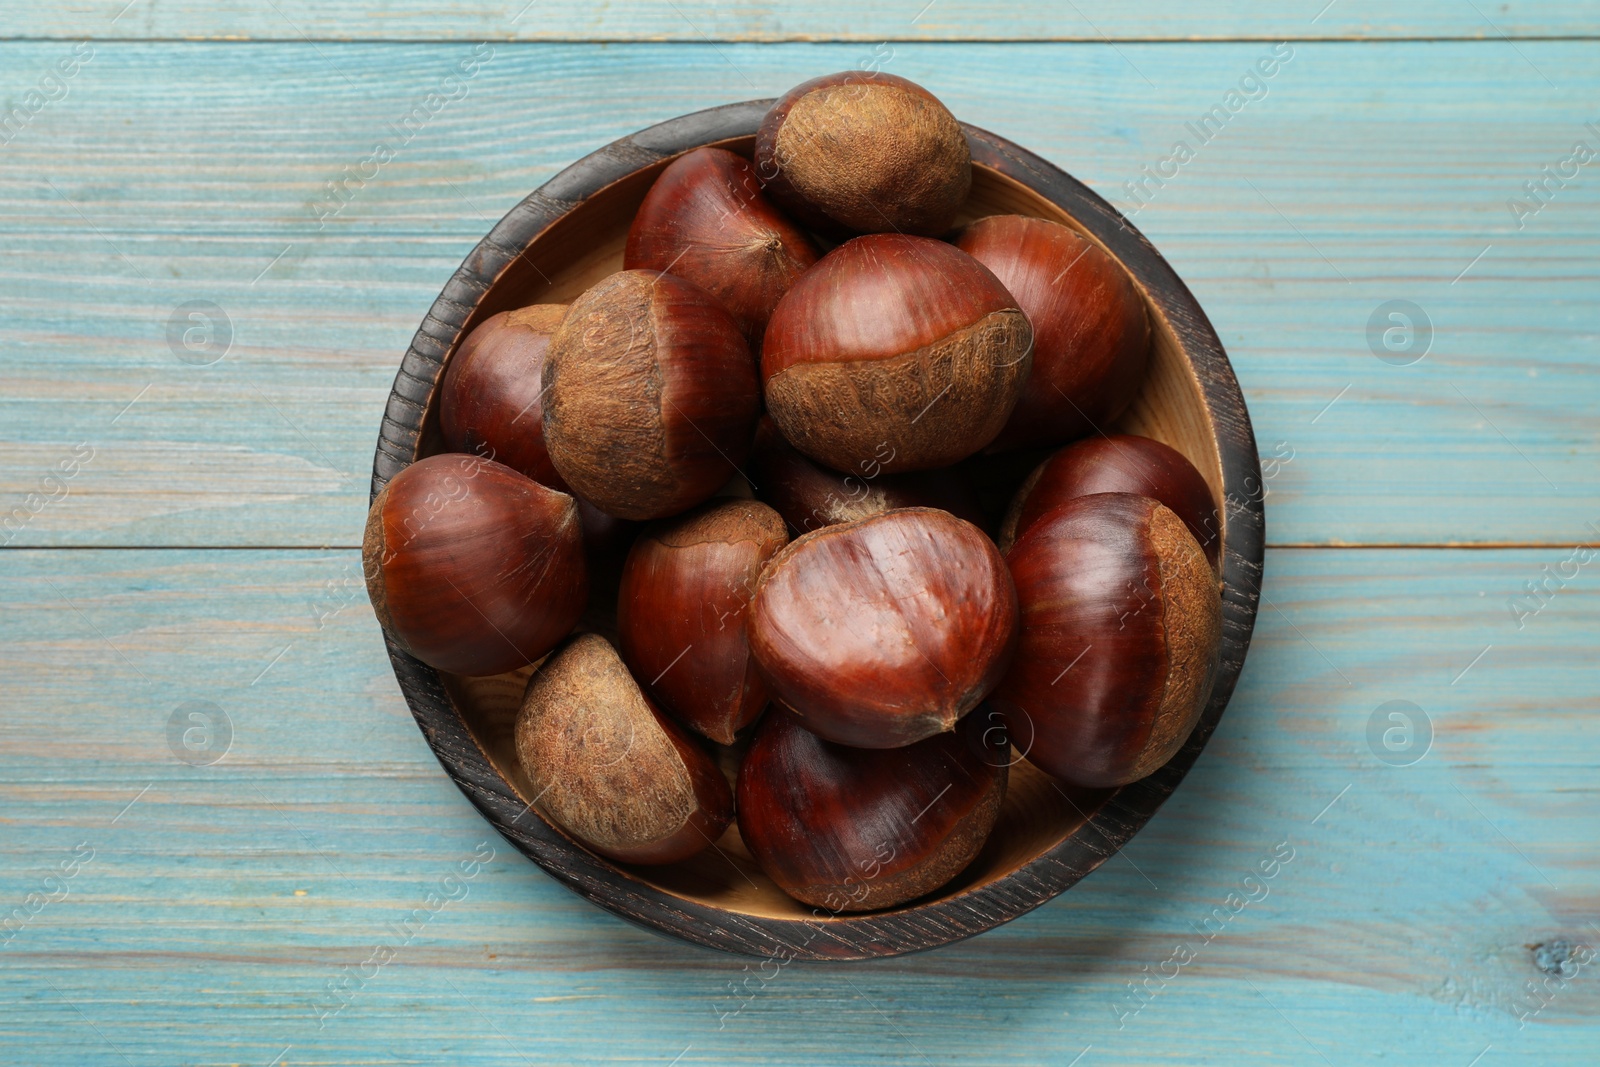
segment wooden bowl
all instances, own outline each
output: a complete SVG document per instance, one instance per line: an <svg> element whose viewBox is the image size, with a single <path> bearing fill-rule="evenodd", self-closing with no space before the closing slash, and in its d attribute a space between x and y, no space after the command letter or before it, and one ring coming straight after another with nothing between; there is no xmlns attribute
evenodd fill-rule
<svg viewBox="0 0 1600 1067"><path fill-rule="evenodd" d="M514 756L511 730L528 670L482 680L445 676L389 644L393 668L412 711L441 763L472 802L510 842L571 889L630 922L701 945L776 959L860 959L927 949L980 933L1048 901L1102 863L1143 826L1191 767L1221 717L1243 665L1254 622L1263 551L1260 467L1245 403L1219 340L1191 293L1152 246L1104 200L1049 163L991 133L967 126L975 173L964 221L990 214L1021 213L1056 220L1087 234L1123 263L1148 301L1155 329L1152 368L1141 394L1116 428L1157 438L1182 451L1205 476L1224 507L1222 663L1211 699L1188 743L1163 769L1131 786L1099 791L1060 787L1025 761L1015 764L999 825L976 861L953 882L929 897L883 912L827 916L791 900L762 874L731 827L717 846L686 862L664 867L627 867L591 854L529 808L534 795ZM494 313L534 303L567 302L621 265L626 231L649 186L673 157L712 144L749 155L755 132L771 101L750 101L679 117L608 145L561 172L512 210L475 249L446 285L405 354L386 410L374 463L373 495L406 464L440 450L436 393L446 362L466 333ZM598 575L595 586L615 590L615 575Z"/></svg>

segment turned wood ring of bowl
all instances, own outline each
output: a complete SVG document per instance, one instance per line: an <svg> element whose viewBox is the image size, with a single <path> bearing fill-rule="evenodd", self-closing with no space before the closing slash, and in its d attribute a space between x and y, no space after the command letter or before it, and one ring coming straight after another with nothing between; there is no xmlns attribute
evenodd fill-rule
<svg viewBox="0 0 1600 1067"><path fill-rule="evenodd" d="M1188 742L1168 764L1144 780L1112 791L1060 788L1026 762L1013 765L1010 789L996 831L972 866L935 894L884 912L830 916L785 897L754 865L732 827L715 848L675 866L631 869L593 855L530 811L531 792L512 755L511 727L527 672L487 679L449 678L389 645L394 672L423 733L446 771L500 833L564 885L614 914L657 932L726 951L785 959L855 959L897 955L961 940L1017 917L1068 889L1127 842L1175 789L1213 732L1234 689L1251 639L1262 571L1264 528L1258 455L1243 397L1221 343L1195 298L1153 246L1109 204L1054 165L985 130L964 126L975 164L971 196L960 222L995 213L1023 213L1063 222L1092 238L1123 264L1148 302L1154 329L1151 367L1141 394L1113 428L1155 437L1182 451L1207 479L1223 513L1223 629L1220 672L1208 705ZM748 101L672 119L610 144L562 171L505 215L452 276L411 342L393 386L377 445L372 486L374 495L405 465L440 450L436 395L446 361L467 332L494 313L534 303L568 302L595 281L620 268L627 227L648 188L670 159L700 146L715 145L748 155L770 101ZM598 576L596 586L614 588L615 576Z"/></svg>

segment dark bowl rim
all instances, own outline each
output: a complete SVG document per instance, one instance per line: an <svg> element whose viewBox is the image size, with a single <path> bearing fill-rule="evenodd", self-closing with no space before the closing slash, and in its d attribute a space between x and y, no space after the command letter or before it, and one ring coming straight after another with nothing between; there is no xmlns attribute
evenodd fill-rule
<svg viewBox="0 0 1600 1067"><path fill-rule="evenodd" d="M841 960L892 956L952 943L1012 920L1062 893L1118 851L1152 817L1198 758L1233 693L1251 640L1263 564L1264 518L1259 459L1245 401L1219 338L1193 295L1156 249L1113 206L1053 164L990 132L963 123L974 160L1019 181L1066 211L1119 257L1168 320L1199 382L1215 429L1224 490L1223 649L1215 688L1200 721L1181 751L1159 771L1110 795L1077 832L1004 877L953 894L883 912L792 920L730 911L663 892L573 842L533 813L480 749L435 671L386 640L391 661L407 703L440 763L470 801L510 843L575 893L634 924L696 944L741 954L778 959ZM772 100L756 100L724 105L667 120L609 144L564 169L513 208L470 253L443 288L411 342L394 382L375 451L372 496L415 457L429 403L446 361L483 296L538 235L600 190L638 170L706 144L754 135Z"/></svg>

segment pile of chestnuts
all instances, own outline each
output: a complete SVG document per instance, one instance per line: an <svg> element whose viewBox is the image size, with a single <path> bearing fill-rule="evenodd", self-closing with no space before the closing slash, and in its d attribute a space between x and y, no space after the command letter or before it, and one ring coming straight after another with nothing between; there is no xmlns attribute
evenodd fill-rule
<svg viewBox="0 0 1600 1067"><path fill-rule="evenodd" d="M374 499L367 521L363 562L380 624L399 648L439 670L475 677L532 668L515 726L515 751L545 818L594 853L631 865L680 862L734 833L777 886L797 900L834 913L895 907L945 886L973 862L1000 817L1008 777L1020 761L1081 788L1123 786L1159 769L1186 740L1207 701L1220 658L1219 517L1210 487L1184 456L1154 439L1106 432L1142 388L1153 341L1145 301L1117 260L1074 228L1044 219L1000 214L954 228L972 183L972 160L962 127L926 89L893 75L848 73L807 81L777 101L759 130L752 159L712 146L682 154L662 170L631 223L622 268L565 305L535 305L495 315L474 328L448 362L436 400L444 451L406 466Z"/></svg>

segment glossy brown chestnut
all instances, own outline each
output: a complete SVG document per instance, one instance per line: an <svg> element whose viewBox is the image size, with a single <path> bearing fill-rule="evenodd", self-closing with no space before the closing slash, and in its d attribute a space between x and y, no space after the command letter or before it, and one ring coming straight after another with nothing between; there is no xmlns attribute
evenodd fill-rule
<svg viewBox="0 0 1600 1067"><path fill-rule="evenodd" d="M543 371L550 339L566 310L566 305L535 305L494 315L468 334L448 363L440 388L439 413L441 434L448 449L492 458L547 486L566 492L568 488L554 468L545 445L542 423Z"/></svg>
<svg viewBox="0 0 1600 1067"><path fill-rule="evenodd" d="M761 419L748 469L758 489L758 496L776 509L796 536L831 525L863 519L898 508L927 507L942 509L983 528L988 521L969 483L945 470L886 474L869 461L860 471L846 475L817 465L787 443L768 417Z"/></svg>
<svg viewBox="0 0 1600 1067"><path fill-rule="evenodd" d="M1071 498L1109 492L1138 494L1158 500L1183 520L1215 568L1219 562L1221 522L1211 491L1203 476L1180 452L1163 443L1143 436L1120 434L1090 437L1061 449L1035 468L1016 493L1002 526L998 545L1004 553L1021 533L1053 508Z"/></svg>
<svg viewBox="0 0 1600 1067"><path fill-rule="evenodd" d="M853 239L828 254L800 279L780 303L769 324L760 358L768 410L784 436L804 454L839 471L855 473L870 463L889 473L944 467L980 450L1000 431L1020 395L1031 365L1032 330L1017 303L987 268L947 243L897 234L875 234Z"/></svg>
<svg viewBox="0 0 1600 1067"><path fill-rule="evenodd" d="M753 721L767 703L767 690L751 658L746 636L746 614L759 572L788 539L782 518L772 508L753 500L714 501L684 516L643 532L635 542L623 570L618 605L618 630L622 655L636 677L641 678L659 705L679 722L722 745L733 744L735 733Z"/></svg>
<svg viewBox="0 0 1600 1067"><path fill-rule="evenodd" d="M476 456L454 453L424 458L403 469L379 492L369 511L362 550L368 591L380 624L395 642L416 658L441 670L464 675L488 675L513 670L543 656L572 630L585 606L588 584L576 501L501 464Z"/></svg>
<svg viewBox="0 0 1600 1067"><path fill-rule="evenodd" d="M924 88L904 78L880 72L848 71L816 78L795 87L777 101L758 130L755 148L756 171L780 205L820 232L896 232L935 236L949 229L971 186L971 156L962 128L942 103Z"/></svg>
<svg viewBox="0 0 1600 1067"><path fill-rule="evenodd" d="M711 845L722 835L732 818L732 796L727 780L709 756L649 702L611 645L597 634L581 634L559 650L530 677L514 730L517 756L534 789L535 803L550 820L593 850L618 861L645 864L668 863L687 858Z"/></svg>
<svg viewBox="0 0 1600 1067"><path fill-rule="evenodd" d="M761 724L740 771L737 787L740 836L764 871L787 894L807 904L837 913L892 907L940 888L965 868L980 851L997 818L1007 783L1009 750L988 744L1000 734L972 716L950 731L901 748L882 750L851 748L816 737L787 712L775 709Z"/></svg>
<svg viewBox="0 0 1600 1067"><path fill-rule="evenodd" d="M758 412L758 384L748 347L730 315L701 287L670 274L635 269L610 275L574 301L551 341L547 365L544 428L547 448L558 472L577 493L611 515L638 520L667 517L706 499L731 477L748 452Z"/></svg>
<svg viewBox="0 0 1600 1067"><path fill-rule="evenodd" d="M624 268L666 271L700 285L728 310L754 350L758 348L773 309L799 276L820 257L813 241L768 201L749 161L727 150L707 147L686 154L667 166L648 192L629 231L624 258Z"/></svg>
<svg viewBox="0 0 1600 1067"><path fill-rule="evenodd" d="M448 450L474 454L501 462L540 483L563 492L571 491L551 462L543 433L543 371L550 339L566 311L566 305L535 305L494 315L470 333L449 362L440 386L439 409L441 434ZM577 500L585 547L592 559L624 556L636 525L603 512L582 498Z"/></svg>
<svg viewBox="0 0 1600 1067"><path fill-rule="evenodd" d="M1016 596L1005 565L994 545L978 528L943 511L912 507L804 534L774 556L758 580L748 622L750 647L775 699L794 711L811 731L838 743L867 748L901 747L949 729L982 700L1004 674L1014 650L1018 612Z"/></svg>
<svg viewBox="0 0 1600 1067"><path fill-rule="evenodd" d="M1207 700L1218 666L1221 621L1219 589L1209 563L1189 530L1169 508L1147 497L1116 493L1073 498L1028 527L1007 554L1022 609L1021 638L1014 663L989 702L1004 718L1010 739L1029 761L1052 775L1083 787L1113 787L1141 779L1166 763L1188 738Z"/></svg>
<svg viewBox="0 0 1600 1067"><path fill-rule="evenodd" d="M1011 215L986 217L965 228L955 243L991 270L1012 295L1034 328L1033 370L1002 433L989 445L990 450L1053 445L1108 428L1138 393L1150 355L1150 327L1145 302L1122 266L1100 247L1067 226L1041 219Z"/></svg>

